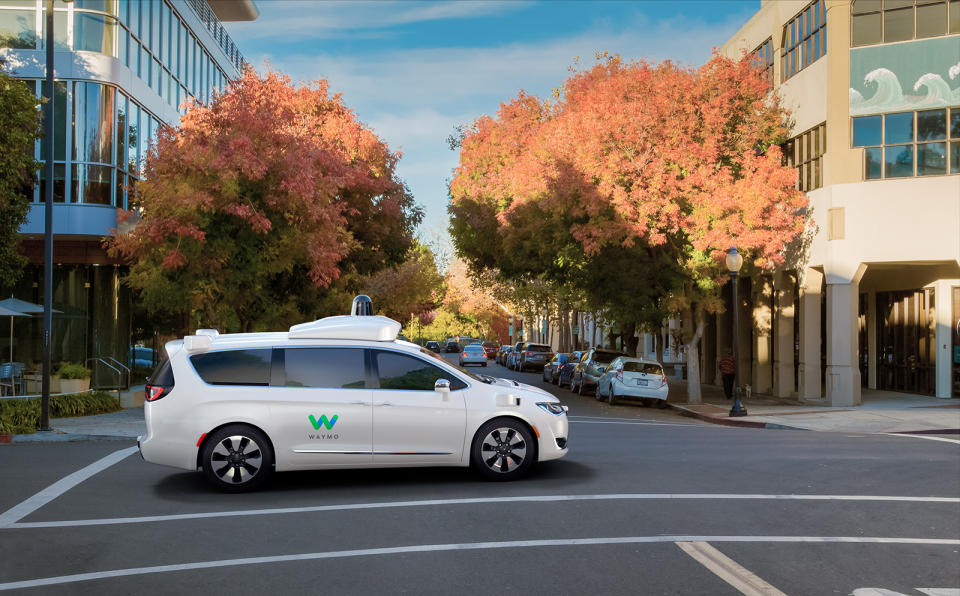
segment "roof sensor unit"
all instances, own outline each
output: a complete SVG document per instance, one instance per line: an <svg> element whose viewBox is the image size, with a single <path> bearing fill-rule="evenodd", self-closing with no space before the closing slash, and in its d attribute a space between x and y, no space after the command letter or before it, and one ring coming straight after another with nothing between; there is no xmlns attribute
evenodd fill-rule
<svg viewBox="0 0 960 596"><path fill-rule="evenodd" d="M366 295L359 295L354 298L352 305L351 312L352 316L374 316L371 299Z"/></svg>

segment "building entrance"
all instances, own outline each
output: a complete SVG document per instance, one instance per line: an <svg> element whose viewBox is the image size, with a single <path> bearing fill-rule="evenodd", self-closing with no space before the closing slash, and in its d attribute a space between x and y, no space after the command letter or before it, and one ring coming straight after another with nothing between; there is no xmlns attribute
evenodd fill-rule
<svg viewBox="0 0 960 596"><path fill-rule="evenodd" d="M878 388L887 390L936 395L935 355L936 351L934 304L934 291L931 287L926 289L891 292L880 292L876 293L878 353L879 363Z"/></svg>

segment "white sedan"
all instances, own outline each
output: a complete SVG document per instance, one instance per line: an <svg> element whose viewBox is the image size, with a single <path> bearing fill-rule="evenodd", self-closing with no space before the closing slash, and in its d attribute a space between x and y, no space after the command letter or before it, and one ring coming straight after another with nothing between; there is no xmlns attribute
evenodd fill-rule
<svg viewBox="0 0 960 596"><path fill-rule="evenodd" d="M666 376L659 362L622 356L617 358L612 362L600 378L597 386L596 395L598 400L606 400L611 404L615 404L620 398L637 398L643 400L644 405L650 405L655 403L660 407L665 407L669 389Z"/></svg>
<svg viewBox="0 0 960 596"><path fill-rule="evenodd" d="M459 359L459 365L462 367L468 364L477 364L486 367L487 365L487 359L486 354L481 344L472 344L465 347L461 353Z"/></svg>

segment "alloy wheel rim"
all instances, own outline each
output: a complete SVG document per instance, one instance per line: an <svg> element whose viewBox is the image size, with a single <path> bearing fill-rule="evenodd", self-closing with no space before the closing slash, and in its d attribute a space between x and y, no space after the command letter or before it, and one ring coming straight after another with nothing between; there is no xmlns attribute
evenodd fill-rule
<svg viewBox="0 0 960 596"><path fill-rule="evenodd" d="M505 473L513 471L520 467L525 459L527 448L524 438L518 431L512 428L504 427L492 430L483 440L481 444L481 458L488 469L498 473Z"/></svg>
<svg viewBox="0 0 960 596"><path fill-rule="evenodd" d="M221 440L212 451L210 458L211 468L216 476L225 483L235 485L242 484L248 482L257 475L262 465L263 458L260 446L250 437L239 435L232 435Z"/></svg>

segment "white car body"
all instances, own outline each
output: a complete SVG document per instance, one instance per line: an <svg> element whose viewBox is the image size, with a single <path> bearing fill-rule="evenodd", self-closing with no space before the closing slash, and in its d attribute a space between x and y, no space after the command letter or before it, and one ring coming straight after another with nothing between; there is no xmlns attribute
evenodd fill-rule
<svg viewBox="0 0 960 596"><path fill-rule="evenodd" d="M491 420L513 419L532 429L536 445L534 462L561 458L567 453L568 421L565 408L555 396L532 386L490 377L487 383L414 344L396 339L401 324L381 316L338 316L291 327L289 332L217 335L216 331L200 330L198 334L166 343L167 365L173 376L173 386L145 406L147 433L137 438L142 458L149 462L189 470L201 468L205 438L228 425L241 425L262 431L270 443L275 471L314 469L420 466L468 466L477 431ZM364 376L357 387L290 386L291 366L296 366L295 374L309 374L312 356L332 371L341 359L359 358ZM252 375L267 365L265 353L270 355L267 385L206 383L197 370L197 362L228 380ZM422 382L416 375L424 371L441 374L450 382L445 391L440 380L428 390L380 388L386 382ZM407 357L422 360L402 376L384 377L386 363L412 363ZM229 362L234 359L234 368L211 369L209 362ZM246 366L235 365L240 356L253 358ZM157 389L148 385L148 400Z"/></svg>
<svg viewBox="0 0 960 596"><path fill-rule="evenodd" d="M626 397L652 399L667 401L669 387L661 364L655 361L621 356L615 359L601 376L597 388L597 393L600 398L608 398L612 396L614 401L620 397Z"/></svg>
<svg viewBox="0 0 960 596"><path fill-rule="evenodd" d="M487 359L486 354L481 344L472 344L463 348L459 358L459 363L461 367L471 364L486 366L487 364Z"/></svg>

